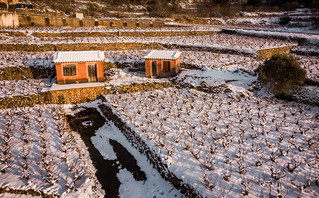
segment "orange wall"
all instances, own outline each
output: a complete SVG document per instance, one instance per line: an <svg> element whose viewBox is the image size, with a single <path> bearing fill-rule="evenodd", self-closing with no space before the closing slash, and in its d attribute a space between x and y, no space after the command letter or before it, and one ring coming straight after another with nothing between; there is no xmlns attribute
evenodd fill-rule
<svg viewBox="0 0 319 198"><path fill-rule="evenodd" d="M151 77L152 75L152 61L157 61L157 76L159 77L164 76L166 77L174 75L178 73L180 69L180 56L178 59L174 60L158 60L146 59L145 62L145 76L147 77ZM170 74L166 74L169 72L165 72L163 69L163 61L170 61Z"/></svg>
<svg viewBox="0 0 319 198"><path fill-rule="evenodd" d="M87 65L91 63L92 64L97 63L97 75L98 81L102 81L104 80L103 63L104 62L91 62L85 63L87 62L82 62L80 63L56 63L56 67L57 81L58 84L73 83L77 81L82 82L88 82L88 70ZM67 65L68 64L76 64L76 68L77 74L76 76L63 76L63 65Z"/></svg>

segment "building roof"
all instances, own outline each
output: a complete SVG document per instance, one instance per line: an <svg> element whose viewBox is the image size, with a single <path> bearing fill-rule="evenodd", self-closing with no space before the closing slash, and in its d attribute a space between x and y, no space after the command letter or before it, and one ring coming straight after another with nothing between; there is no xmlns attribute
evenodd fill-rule
<svg viewBox="0 0 319 198"><path fill-rule="evenodd" d="M104 52L100 51L68 51L66 52L59 52L55 53L53 58L53 62L58 63L81 62L100 61L104 61L105 60L105 56Z"/></svg>
<svg viewBox="0 0 319 198"><path fill-rule="evenodd" d="M182 52L177 51L173 51L157 50L154 50L150 51L145 57L144 55L144 59L158 59L171 60L175 60L180 57L181 53Z"/></svg>

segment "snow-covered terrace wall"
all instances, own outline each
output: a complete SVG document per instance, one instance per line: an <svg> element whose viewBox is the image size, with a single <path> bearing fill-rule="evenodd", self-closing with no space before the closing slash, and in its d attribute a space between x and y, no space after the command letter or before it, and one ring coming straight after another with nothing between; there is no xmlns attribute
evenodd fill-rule
<svg viewBox="0 0 319 198"><path fill-rule="evenodd" d="M166 88L173 85L169 82L155 82L151 83L136 83L117 86L109 85L108 84L107 88L100 82L100 86L92 87L74 88L70 87L66 89L60 90L51 90L49 89L39 93L25 96L21 95L15 95L3 97L0 97L0 109L5 109L14 107L33 106L37 104L67 104L82 103L95 100L102 95L110 94L115 92L120 93L130 93L142 91L148 91L157 89Z"/></svg>
<svg viewBox="0 0 319 198"><path fill-rule="evenodd" d="M14 13L0 13L0 28L15 28L19 26L19 24L18 15Z"/></svg>
<svg viewBox="0 0 319 198"><path fill-rule="evenodd" d="M267 59L271 57L275 54L281 54L290 53L290 50L295 46L282 46L284 47L280 47L264 49L257 50L257 58L262 59Z"/></svg>
<svg viewBox="0 0 319 198"><path fill-rule="evenodd" d="M132 50L155 49L162 49L164 48L162 44L156 43L142 43L128 42L126 43L74 43L70 44L66 43L56 44L48 44L50 43L42 44L0 44L0 47L1 51L23 51L34 52L55 51L83 51L98 50L102 51L115 50Z"/></svg>
<svg viewBox="0 0 319 198"><path fill-rule="evenodd" d="M41 27L93 27L97 26L102 27L133 27L131 28L139 27L143 28L150 27L163 27L165 23L160 21L142 20L129 20L109 19L105 19L83 18L85 19L72 18L57 16L36 15L20 14L16 14L18 19L20 23L20 27L38 26Z"/></svg>

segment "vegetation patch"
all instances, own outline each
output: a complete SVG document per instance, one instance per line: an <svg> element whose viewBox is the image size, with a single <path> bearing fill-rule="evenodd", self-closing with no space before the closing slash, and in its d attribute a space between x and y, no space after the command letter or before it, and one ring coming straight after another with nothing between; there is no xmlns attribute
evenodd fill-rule
<svg viewBox="0 0 319 198"><path fill-rule="evenodd" d="M296 85L301 85L305 83L306 77L306 72L300 65L296 58L291 55L275 55L269 59L265 61L263 65L258 68L259 78L260 82L269 83L274 84L275 88L276 95L280 95L285 93L290 90L296 87Z"/></svg>

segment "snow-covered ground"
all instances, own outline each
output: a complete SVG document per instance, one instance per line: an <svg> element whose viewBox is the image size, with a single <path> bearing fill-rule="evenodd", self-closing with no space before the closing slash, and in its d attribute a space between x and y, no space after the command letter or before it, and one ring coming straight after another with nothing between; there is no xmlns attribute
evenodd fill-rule
<svg viewBox="0 0 319 198"><path fill-rule="evenodd" d="M318 176L317 138L318 134L318 107L309 106L296 103L290 103L257 97L243 91L237 93L212 95L190 89L181 89L170 88L160 90L120 95L108 95L104 97L112 104L124 120L153 148L158 150L161 157L166 163L171 171L186 182L190 184L206 197L247 195L254 197L259 197L267 195L294 197L297 195L305 197L319 197ZM233 86L234 91L238 88Z"/></svg>
<svg viewBox="0 0 319 198"><path fill-rule="evenodd" d="M67 27L40 27L42 28L34 27L28 27L18 28L13 31L16 31L26 33L26 34L31 35L38 32L41 33L62 33L83 32L123 32L121 31L130 32L168 32L175 31L173 32L194 31L217 31L221 30L219 28L215 28L202 26L194 26L190 27L173 27L151 28L138 28L140 27L134 28L113 28L95 27L91 28L81 27L77 28ZM13 29L8 29L2 28L3 32L11 32L12 30Z"/></svg>
<svg viewBox="0 0 319 198"><path fill-rule="evenodd" d="M107 70L108 81L104 83L65 85L54 84L52 79L31 79L12 81L0 81L0 98L18 95L26 96L44 91L86 87L91 86L118 86L135 83L171 81L181 89L172 88L128 94L115 94L104 96L119 114L145 141L152 148L156 149L171 171L185 182L191 185L203 195L209 197L218 197L247 195L251 197L259 197L271 195L293 197L319 197L318 118L319 107L290 102L279 101L264 94L255 95L248 90L257 77L254 71L263 61L257 60L250 56L223 54L192 50L182 52L181 62L195 66L200 70L183 69L177 77L160 79L145 78L142 67L147 50L105 51L106 56L114 63L121 65L126 68L114 68ZM60 105L40 105L38 106L0 110L0 168L6 172L0 174L0 187L24 190L30 189L63 197L77 197L85 195L89 197L100 197L104 194L94 174L95 170L89 158L88 152L79 135L67 130ZM316 35L279 33L264 31L237 30L248 36L222 34L206 36L136 38L132 37L88 38L36 38L31 35L35 32L60 32L91 31L91 28L24 28L18 30L29 34L25 37L12 37L0 32L0 43L35 43L40 45L44 43L90 43L135 42L173 44L195 46L204 46L250 52L260 49L295 44L295 42L264 38L252 37L248 34L254 34L304 38L314 45L319 39ZM105 159L117 158L108 140L114 139L124 146L137 160L140 167L146 174L148 179L144 182L136 181L126 169L120 170L118 177L121 183L119 191L121 197L183 197L178 191L160 177L143 156L136 151L112 123L108 122L97 131L92 141ZM51 68L53 52L22 52L0 52L0 68L15 67ZM307 71L307 78L319 80L319 60L316 56L298 56L302 65ZM306 97L315 100L319 97L317 87L308 87L299 91ZM138 31L183 31L191 29L186 28L136 29ZM183 87L220 88L212 93L206 93ZM317 46L299 46L297 50L318 52ZM97 102L82 104L88 107L97 107ZM107 31L102 28L93 28L96 31ZM64 110L71 111L71 106L65 106ZM124 31L127 29L113 29L109 31ZM208 26L200 30L209 30Z"/></svg>
<svg viewBox="0 0 319 198"><path fill-rule="evenodd" d="M123 43L128 42L151 43L175 44L184 45L190 45L210 47L217 47L223 49L234 49L240 51L248 51L248 53L254 52L254 50L277 47L285 46L290 45L294 45L294 42L284 41L276 39L261 38L239 35L219 34L208 36L183 36L161 37L77 37L73 38L53 37L45 37L41 38L33 37L18 37L4 36L0 39L0 43L7 44L56 44L69 43L67 44L76 43Z"/></svg>
<svg viewBox="0 0 319 198"><path fill-rule="evenodd" d="M107 121L105 125L98 130L97 129L95 136L91 137L92 142L106 160L113 160L117 159L112 147L109 142L110 139L115 140L125 147L134 157L137 161L137 165L146 173L147 180L143 182L144 181L137 181L133 178L132 174L125 169L126 168L121 168L118 174L118 177L121 183L119 191L119 196L122 198L131 198L154 197L164 198L177 197L184 197L179 191L161 177L161 175L152 166L144 155L142 155L133 147L131 145L122 133L111 121ZM91 102L93 103L84 104L84 106L89 107L93 107L98 109L98 102Z"/></svg>
<svg viewBox="0 0 319 198"><path fill-rule="evenodd" d="M77 197L85 195L88 197L100 197L104 195L100 185L95 176L95 169L93 166L87 150L79 135L74 132L70 131L66 125L63 114L64 111L62 106L54 105L40 105L33 107L28 107L0 110L0 167L1 171L0 178L0 187L18 190L32 190L50 195L65 197Z"/></svg>
<svg viewBox="0 0 319 198"><path fill-rule="evenodd" d="M106 73L110 74L110 81L106 82L105 85L121 86L121 85L137 83L145 83L160 82L164 82L169 80L166 78L158 78L160 79L153 78L149 78L145 77L145 73L143 72L129 72L125 67L124 69L110 68Z"/></svg>
<svg viewBox="0 0 319 198"><path fill-rule="evenodd" d="M12 67L41 67L46 68L55 66L52 61L53 56L54 52L33 52L18 51L14 52L0 52L0 70L1 68Z"/></svg>
<svg viewBox="0 0 319 198"><path fill-rule="evenodd" d="M40 93L42 89L47 89L52 86L52 82L51 79L27 79L27 80L7 81L8 80L2 81L0 81L0 98L6 97L19 96L27 96Z"/></svg>
<svg viewBox="0 0 319 198"><path fill-rule="evenodd" d="M261 37L265 36L272 37L279 37L289 39L304 39L310 44L314 45L318 45L319 43L319 35L315 34L299 33L291 32L287 31L279 31L273 30L273 29L269 31L260 29L262 30L255 29L257 30L251 29L236 29L235 31L240 34L249 36L250 35L261 36ZM284 30L284 28L281 29Z"/></svg>

